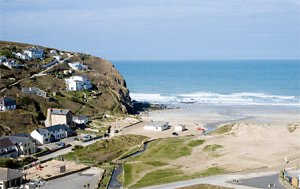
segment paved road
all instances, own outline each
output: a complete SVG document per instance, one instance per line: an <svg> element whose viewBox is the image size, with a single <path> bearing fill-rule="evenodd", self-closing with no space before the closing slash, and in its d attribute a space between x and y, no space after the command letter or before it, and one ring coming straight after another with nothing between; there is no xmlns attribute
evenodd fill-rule
<svg viewBox="0 0 300 189"><path fill-rule="evenodd" d="M272 188L281 189L285 189L285 187L280 184L279 181L279 176L278 174L274 174L272 175L264 176L251 178L247 179L243 179L239 180L243 186L249 186L257 188L269 188L268 185L270 184L274 184L277 186Z"/></svg>
<svg viewBox="0 0 300 189"><path fill-rule="evenodd" d="M273 176L277 174L274 172L267 172L265 173L259 173L239 174L235 174L221 175L202 178L185 181L177 182L166 184L149 187L144 188L147 189L174 189L176 188L189 186L199 184L209 184L227 187L242 189L249 189L258 188L258 187L253 185L253 186L238 185L230 183L227 181L232 181L234 179L241 180L245 179L246 180L250 179L252 180L246 182L249 183L255 183L255 179L259 179L258 183L260 183L264 182L264 183L271 182L275 182L275 177ZM269 179L266 181L264 181L264 179Z"/></svg>
<svg viewBox="0 0 300 189"><path fill-rule="evenodd" d="M93 167L83 172L72 174L67 176L52 180L46 182L44 186L40 188L42 189L83 189L85 185L90 184L90 189L94 189L98 183L103 173L103 170L98 168Z"/></svg>

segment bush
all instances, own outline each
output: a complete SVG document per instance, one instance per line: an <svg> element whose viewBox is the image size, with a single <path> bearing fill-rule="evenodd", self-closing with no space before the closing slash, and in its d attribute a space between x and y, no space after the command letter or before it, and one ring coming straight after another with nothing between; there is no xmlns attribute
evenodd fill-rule
<svg viewBox="0 0 300 189"><path fill-rule="evenodd" d="M6 56L8 58L14 58L14 57L11 51L10 51L6 49L4 50L0 50L0 56Z"/></svg>

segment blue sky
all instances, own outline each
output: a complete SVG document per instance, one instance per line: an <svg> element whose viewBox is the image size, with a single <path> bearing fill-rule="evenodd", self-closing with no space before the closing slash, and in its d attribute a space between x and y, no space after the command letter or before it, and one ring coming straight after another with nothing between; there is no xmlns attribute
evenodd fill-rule
<svg viewBox="0 0 300 189"><path fill-rule="evenodd" d="M37 0L0 0L0 39L3 40L24 42L53 47L66 50L84 52L112 60L117 59L167 60L190 59L196 60L203 59L300 59L300 0L149 0L49 0L45 1Z"/></svg>

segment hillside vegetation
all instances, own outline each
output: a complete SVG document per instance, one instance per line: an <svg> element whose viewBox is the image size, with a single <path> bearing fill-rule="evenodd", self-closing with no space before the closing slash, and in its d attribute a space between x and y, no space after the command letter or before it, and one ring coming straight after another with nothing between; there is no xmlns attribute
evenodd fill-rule
<svg viewBox="0 0 300 189"><path fill-rule="evenodd" d="M64 108L69 109L75 114L91 116L97 116L105 114L127 114L133 111L128 89L126 87L126 82L120 74L111 63L103 59L86 54L62 51L55 49L66 61L59 63L52 67L47 69L41 66L53 61L53 57L50 53L51 48L28 44L0 41L0 56L5 56L10 60L15 60L18 64L22 64L25 67L10 69L0 64L0 76L1 80L0 84L1 96L9 96L17 100L17 111L0 112L0 135L24 132L28 132L38 127L42 127L46 116L46 112L47 108ZM92 91L75 91L77 92L65 91L66 87L64 79L76 75L86 75L93 85ZM21 52L25 49L35 46L43 49L45 53L45 57L43 60L37 59L26 61L14 57L13 52ZM37 87L47 92L48 98L46 99L32 95L25 94L20 91L24 87ZM72 69L68 65L69 62L81 62L89 68L83 71L77 71L66 75L64 71ZM43 71L43 75L29 78L34 74L41 73Z"/></svg>

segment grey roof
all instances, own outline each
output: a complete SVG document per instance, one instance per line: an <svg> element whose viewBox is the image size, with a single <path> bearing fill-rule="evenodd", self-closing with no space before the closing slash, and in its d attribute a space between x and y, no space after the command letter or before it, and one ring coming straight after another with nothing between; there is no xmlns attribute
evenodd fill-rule
<svg viewBox="0 0 300 189"><path fill-rule="evenodd" d="M146 124L146 126L150 126L161 127L165 125L168 125L168 122L156 121L150 121L150 122Z"/></svg>
<svg viewBox="0 0 300 189"><path fill-rule="evenodd" d="M11 139L9 140L15 144L18 143L18 144L21 143L27 143L31 141L33 141L31 137L21 136L5 136L5 138Z"/></svg>
<svg viewBox="0 0 300 189"><path fill-rule="evenodd" d="M20 171L13 169L6 168L0 167L0 181L9 181L23 176L24 174Z"/></svg>
<svg viewBox="0 0 300 189"><path fill-rule="evenodd" d="M1 137L0 140L0 148L6 148L12 146L14 146L14 144L10 139L5 137Z"/></svg>
<svg viewBox="0 0 300 189"><path fill-rule="evenodd" d="M68 109L52 109L51 112L51 114L60 115L65 115L69 113L71 111Z"/></svg>
<svg viewBox="0 0 300 189"><path fill-rule="evenodd" d="M50 131L48 132L57 130L61 129L65 129L65 130L69 129L66 125L62 124L57 124L59 125L48 126L50 127L41 128L37 129L38 131L43 130L47 130Z"/></svg>

